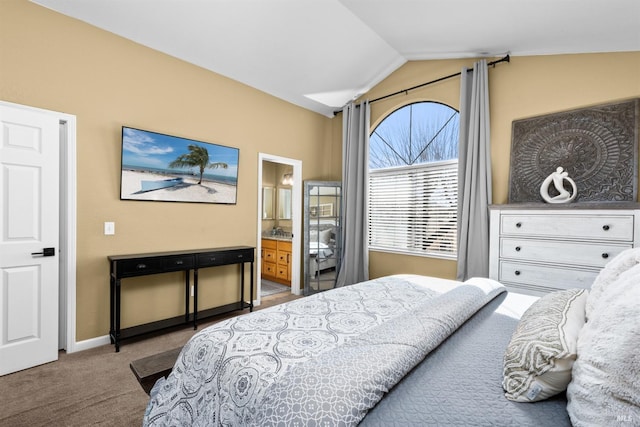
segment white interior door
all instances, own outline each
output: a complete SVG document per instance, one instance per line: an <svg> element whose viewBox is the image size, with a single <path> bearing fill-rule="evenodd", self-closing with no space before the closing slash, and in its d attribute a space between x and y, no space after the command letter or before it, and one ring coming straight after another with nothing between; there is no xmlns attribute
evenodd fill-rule
<svg viewBox="0 0 640 427"><path fill-rule="evenodd" d="M58 356L58 296L59 136L59 124L57 118L39 112L0 105L0 376L55 360Z"/></svg>

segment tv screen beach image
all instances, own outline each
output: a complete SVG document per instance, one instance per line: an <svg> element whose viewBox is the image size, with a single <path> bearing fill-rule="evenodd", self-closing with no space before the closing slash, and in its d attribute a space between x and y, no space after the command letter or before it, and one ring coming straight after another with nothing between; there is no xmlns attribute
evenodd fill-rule
<svg viewBox="0 0 640 427"><path fill-rule="evenodd" d="M161 201L232 204L236 204L239 153L238 149L211 143L172 136L123 126L122 137L121 200Z"/></svg>

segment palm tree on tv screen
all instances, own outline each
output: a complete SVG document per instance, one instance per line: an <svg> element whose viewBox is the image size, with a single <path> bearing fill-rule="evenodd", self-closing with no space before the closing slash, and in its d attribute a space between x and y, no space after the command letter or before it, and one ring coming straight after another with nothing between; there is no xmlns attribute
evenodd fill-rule
<svg viewBox="0 0 640 427"><path fill-rule="evenodd" d="M202 184L203 173L206 168L228 168L227 163L221 162L209 163L209 155L208 151L205 147L193 144L188 145L189 153L181 155L169 164L170 169L175 167L180 168L198 167L200 175L198 184Z"/></svg>

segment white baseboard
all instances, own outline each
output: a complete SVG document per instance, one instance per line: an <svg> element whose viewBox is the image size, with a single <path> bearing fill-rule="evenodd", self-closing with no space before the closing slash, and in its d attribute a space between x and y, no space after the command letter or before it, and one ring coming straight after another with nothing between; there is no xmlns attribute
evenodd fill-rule
<svg viewBox="0 0 640 427"><path fill-rule="evenodd" d="M71 350L67 349L67 353L71 353L86 350L97 347L110 344L110 338L108 334L103 336L97 337L82 341L76 342Z"/></svg>

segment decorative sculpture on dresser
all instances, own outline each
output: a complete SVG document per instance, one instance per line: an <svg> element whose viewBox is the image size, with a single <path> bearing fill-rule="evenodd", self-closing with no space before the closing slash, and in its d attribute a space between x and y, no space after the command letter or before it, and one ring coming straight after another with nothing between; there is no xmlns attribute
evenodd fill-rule
<svg viewBox="0 0 640 427"><path fill-rule="evenodd" d="M555 204L564 203L568 203L574 200L577 195L577 188L575 183L572 179L568 177L568 172L564 171L563 167L558 167L555 172L551 173L543 182L540 188L540 194L545 202ZM551 197L549 194L549 189L552 183L558 195ZM570 192L565 188L564 183L565 179L572 186L572 192Z"/></svg>

